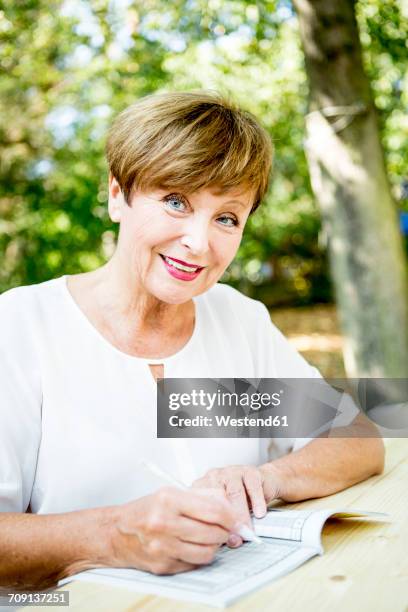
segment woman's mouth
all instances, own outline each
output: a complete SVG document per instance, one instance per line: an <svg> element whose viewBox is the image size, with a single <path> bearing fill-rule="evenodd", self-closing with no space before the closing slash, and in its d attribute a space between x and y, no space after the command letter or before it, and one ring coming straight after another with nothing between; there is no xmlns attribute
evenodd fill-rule
<svg viewBox="0 0 408 612"><path fill-rule="evenodd" d="M194 280L199 274L202 271L203 267L188 264L185 262L181 263L180 260L176 260L166 256L160 254L161 257L167 270L174 278L187 281Z"/></svg>

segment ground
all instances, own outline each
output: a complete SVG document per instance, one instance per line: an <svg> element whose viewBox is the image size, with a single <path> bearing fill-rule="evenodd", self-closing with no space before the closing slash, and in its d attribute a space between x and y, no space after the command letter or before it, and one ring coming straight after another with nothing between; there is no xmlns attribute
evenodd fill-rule
<svg viewBox="0 0 408 612"><path fill-rule="evenodd" d="M319 304L309 307L287 308L277 308L270 311L272 320L301 354L314 366L318 368L323 376L327 378L345 378L345 373L342 353L343 341L340 329L335 305Z"/></svg>

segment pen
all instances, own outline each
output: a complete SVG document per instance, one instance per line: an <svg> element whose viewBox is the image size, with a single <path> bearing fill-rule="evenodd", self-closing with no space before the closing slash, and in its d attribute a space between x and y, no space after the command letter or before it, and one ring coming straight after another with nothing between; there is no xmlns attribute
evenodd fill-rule
<svg viewBox="0 0 408 612"><path fill-rule="evenodd" d="M148 461L143 460L139 463L151 472L163 480L176 487L185 490L190 489L185 484L178 480L155 464ZM243 540L257 543L258 544L263 544L262 539L256 535L252 529L245 525L240 525L238 529L237 528L237 533Z"/></svg>

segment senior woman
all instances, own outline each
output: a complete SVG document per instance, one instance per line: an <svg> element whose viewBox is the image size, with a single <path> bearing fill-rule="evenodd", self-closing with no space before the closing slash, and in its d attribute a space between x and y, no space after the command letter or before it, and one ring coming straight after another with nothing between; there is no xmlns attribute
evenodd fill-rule
<svg viewBox="0 0 408 612"><path fill-rule="evenodd" d="M0 411L0 584L10 586L46 586L77 571L100 566L133 567L157 573L176 573L210 562L220 544L240 545L239 526L250 521L250 511L261 517L273 498L294 501L331 494L383 470L383 445L377 438L293 440L225 439L168 440L156 438L155 407L156 377L309 377L320 376L289 344L271 321L265 306L218 282L237 252L248 216L257 208L266 190L271 161L271 142L254 117L212 93L172 93L146 97L122 112L112 126L106 147L109 166L109 215L120 227L115 253L106 265L92 272L59 278L38 285L13 289L0 296ZM140 466L141 459L151 460L193 487L187 490L159 486Z"/></svg>

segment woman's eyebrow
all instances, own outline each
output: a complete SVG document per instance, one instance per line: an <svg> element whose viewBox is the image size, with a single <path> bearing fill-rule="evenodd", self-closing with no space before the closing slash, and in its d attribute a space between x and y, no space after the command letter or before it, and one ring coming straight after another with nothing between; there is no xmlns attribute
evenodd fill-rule
<svg viewBox="0 0 408 612"><path fill-rule="evenodd" d="M243 202L239 200L231 200L229 201L225 202L224 201L223 206L231 204L236 204L242 207L246 208L248 204L248 203Z"/></svg>

